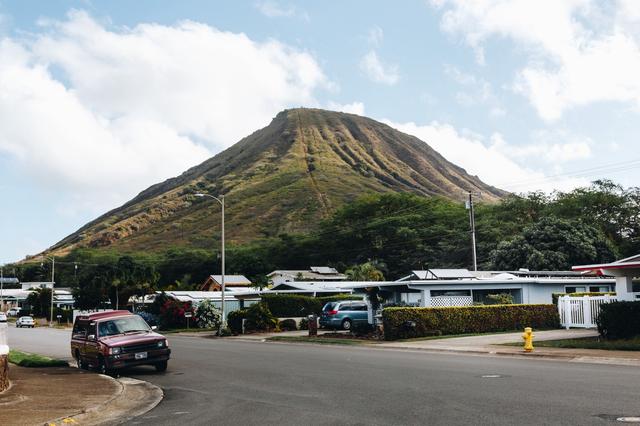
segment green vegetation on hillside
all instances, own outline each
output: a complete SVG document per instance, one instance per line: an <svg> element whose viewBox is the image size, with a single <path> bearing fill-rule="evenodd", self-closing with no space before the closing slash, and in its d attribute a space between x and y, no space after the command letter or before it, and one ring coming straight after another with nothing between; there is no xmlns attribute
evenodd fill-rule
<svg viewBox="0 0 640 426"><path fill-rule="evenodd" d="M468 213L463 204L439 197L425 197L408 194L371 194L363 197L341 208L320 224L316 232L304 234L282 234L240 245L230 245L227 250L227 273L244 274L258 285L266 285L265 274L276 269L305 269L312 265L330 265L358 277L365 273L370 278L398 279L414 269L432 268L471 267L471 258ZM586 188L580 188L567 193L514 195L499 203L477 205L476 214L479 265L481 269L515 270L522 267L532 269L568 269L576 263L605 262L640 252L640 188L624 189L608 181L599 181ZM102 300L123 301L133 294L143 295L155 290L196 288L210 274L220 274L219 247L210 250L176 247L162 252L153 252L77 249L56 262L56 281L59 286L74 287L79 307L90 307ZM14 265L21 281L43 281L50 276L50 264L26 263Z"/></svg>

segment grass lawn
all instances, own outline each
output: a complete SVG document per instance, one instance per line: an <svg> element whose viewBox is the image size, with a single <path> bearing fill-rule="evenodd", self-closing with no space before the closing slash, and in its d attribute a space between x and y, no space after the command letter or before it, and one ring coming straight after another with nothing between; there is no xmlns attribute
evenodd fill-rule
<svg viewBox="0 0 640 426"><path fill-rule="evenodd" d="M40 355L23 352L15 350L10 350L9 355L9 362L24 367L55 367L68 366L67 361L52 358Z"/></svg>
<svg viewBox="0 0 640 426"><path fill-rule="evenodd" d="M630 339L620 339L602 340L598 337L592 337L572 339L568 339L541 341L534 341L534 347L545 347L566 348L589 349L617 350L628 351L640 351L640 336ZM522 346L522 343L509 343L510 346Z"/></svg>
<svg viewBox="0 0 640 426"><path fill-rule="evenodd" d="M305 336L275 336L265 339L268 341L295 342L304 343L335 344L342 345L359 345L375 343L375 341L371 341L362 339L336 338L313 337Z"/></svg>

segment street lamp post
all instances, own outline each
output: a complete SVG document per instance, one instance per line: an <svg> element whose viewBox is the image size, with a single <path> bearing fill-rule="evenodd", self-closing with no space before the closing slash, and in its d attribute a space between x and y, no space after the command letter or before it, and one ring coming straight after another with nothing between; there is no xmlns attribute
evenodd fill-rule
<svg viewBox="0 0 640 426"><path fill-rule="evenodd" d="M55 276L55 257L46 257L42 257L47 260L51 260L52 264L51 279L52 286L51 291L50 314L50 319L49 326L52 327L53 325L53 314L54 298Z"/></svg>
<svg viewBox="0 0 640 426"><path fill-rule="evenodd" d="M208 197L213 199L217 201L221 206L221 289L222 297L221 301L222 315L220 326L219 334L221 334L226 325L225 306L225 208L224 195L221 195L220 198L214 196L209 194L202 193L198 193L194 196L201 197Z"/></svg>

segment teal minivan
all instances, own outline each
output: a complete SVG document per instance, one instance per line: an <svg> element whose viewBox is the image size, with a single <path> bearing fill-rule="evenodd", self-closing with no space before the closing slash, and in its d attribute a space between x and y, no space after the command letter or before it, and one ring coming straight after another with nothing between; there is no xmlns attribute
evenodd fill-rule
<svg viewBox="0 0 640 426"><path fill-rule="evenodd" d="M338 302L329 302L323 307L321 316L319 320L320 327L326 328L350 330L356 324L366 324L368 321L368 312L366 303L362 301L342 301Z"/></svg>

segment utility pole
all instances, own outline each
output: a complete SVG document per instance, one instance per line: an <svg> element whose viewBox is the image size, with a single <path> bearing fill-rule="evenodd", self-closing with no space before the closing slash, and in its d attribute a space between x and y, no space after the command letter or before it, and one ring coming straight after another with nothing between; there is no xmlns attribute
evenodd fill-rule
<svg viewBox="0 0 640 426"><path fill-rule="evenodd" d="M3 266L0 266L0 311L4 312L3 311L4 307L3 290L4 281L3 270Z"/></svg>
<svg viewBox="0 0 640 426"><path fill-rule="evenodd" d="M55 276L55 257L51 257L52 265L52 273L51 278L52 282L51 293L51 302L50 317L50 321L49 326L52 327L53 325L53 312L54 298Z"/></svg>
<svg viewBox="0 0 640 426"><path fill-rule="evenodd" d="M472 244L472 251L473 263L474 271L477 271L477 260L476 245L475 222L475 217L473 199L473 194L470 190L468 193L468 199L466 203L466 207L469 211L470 228Z"/></svg>

